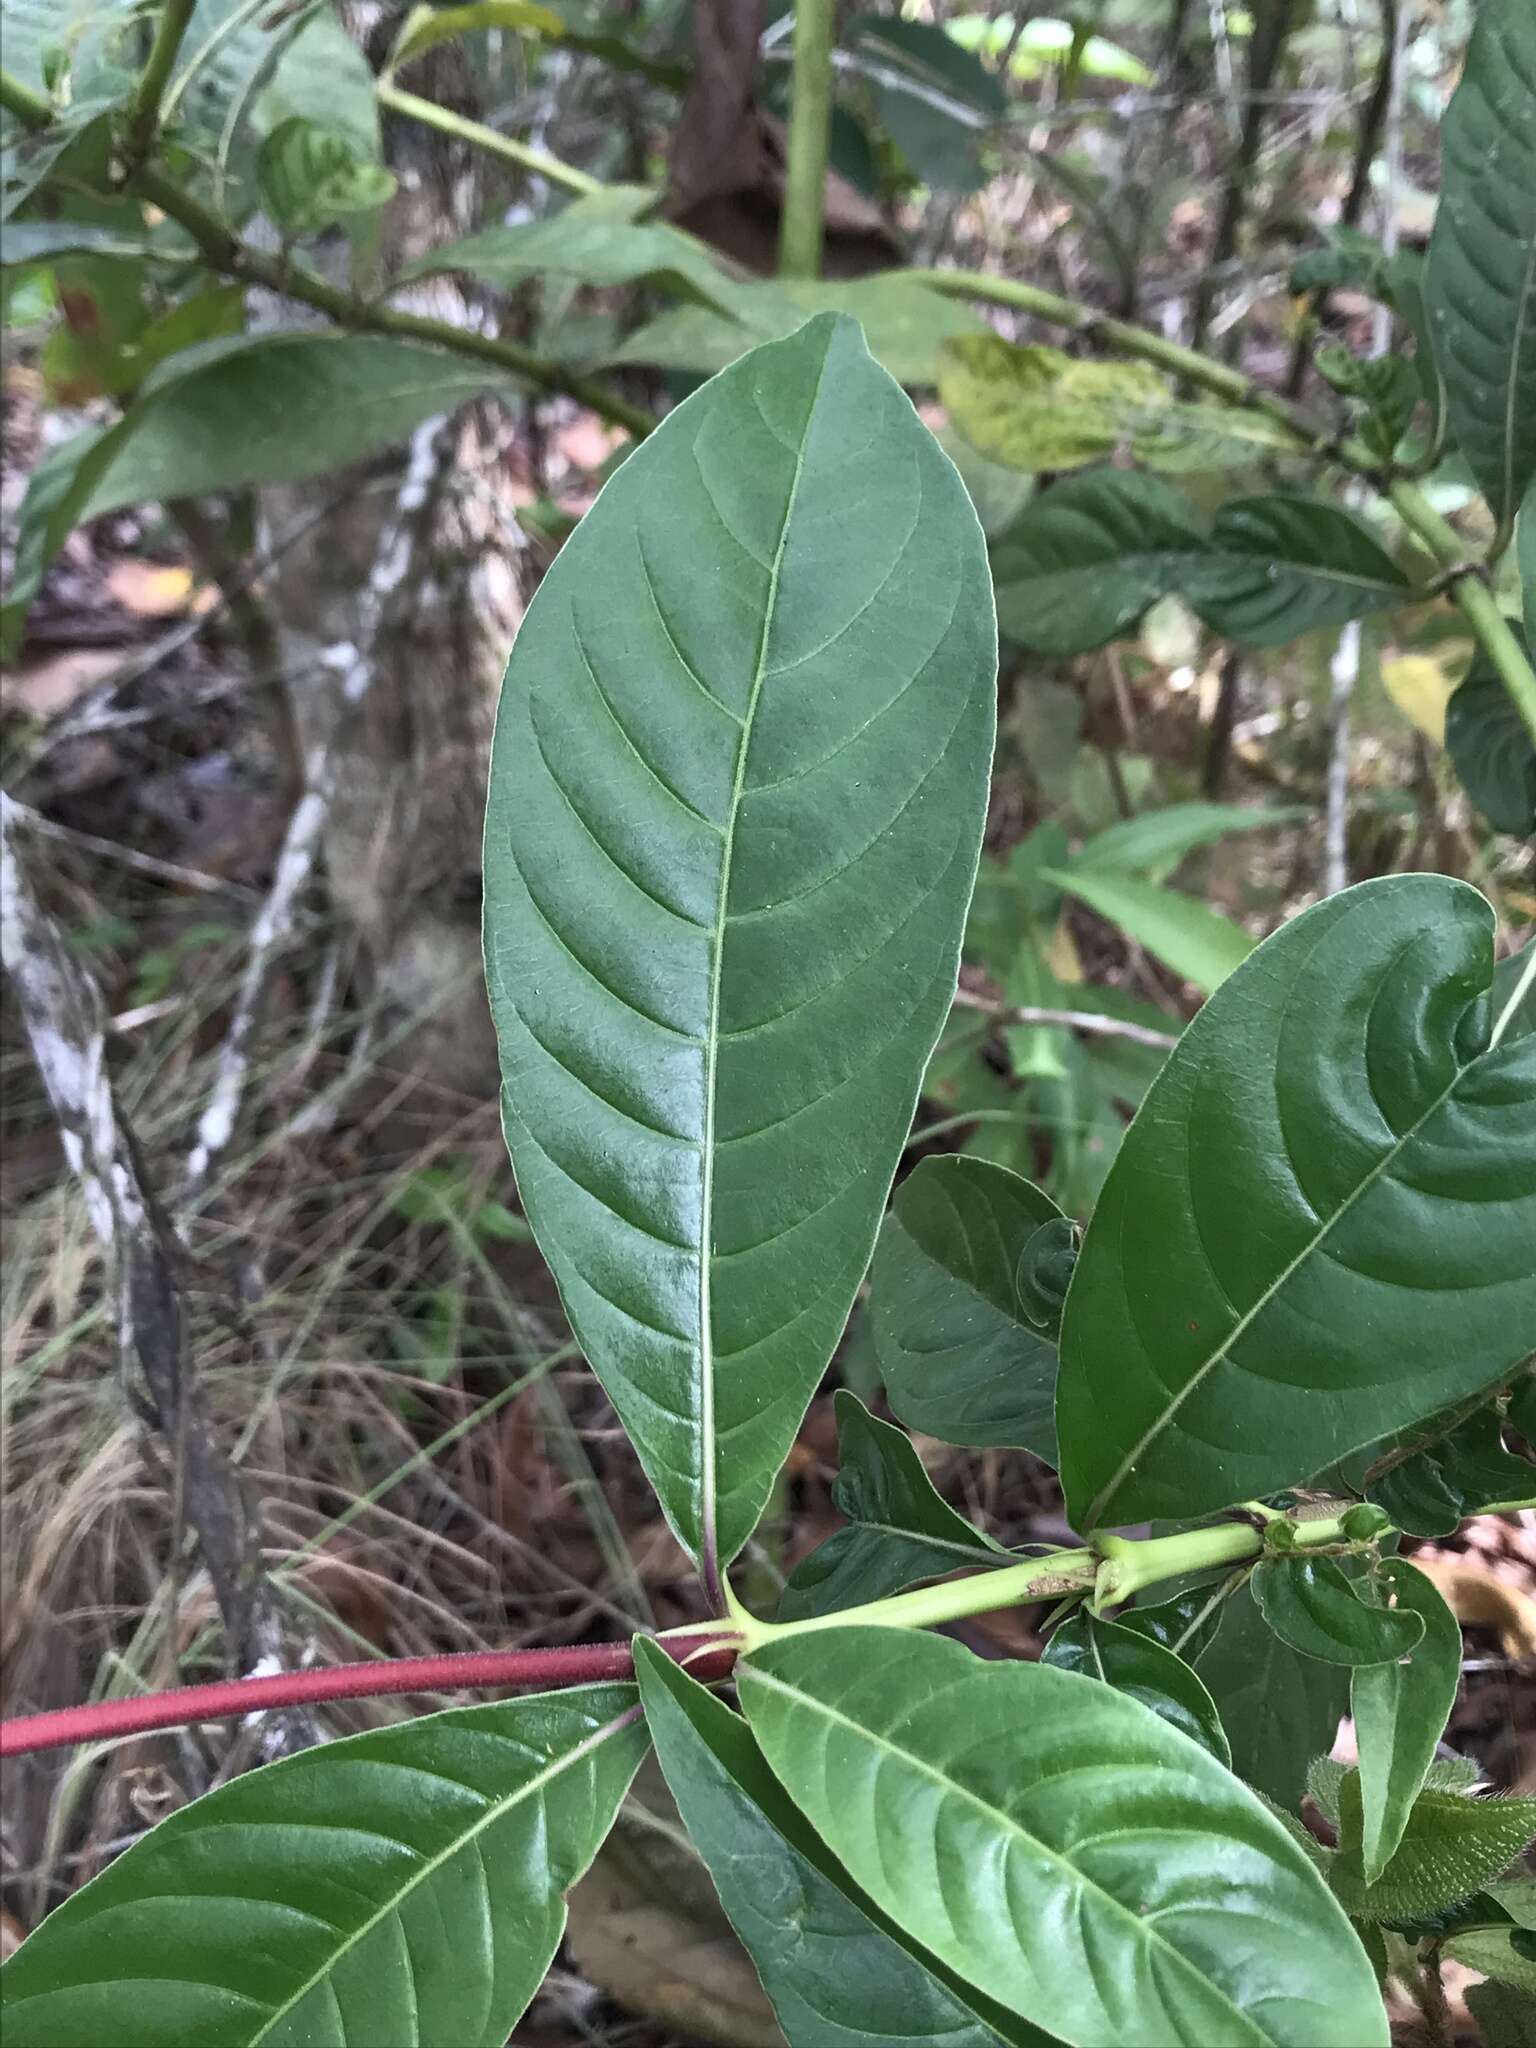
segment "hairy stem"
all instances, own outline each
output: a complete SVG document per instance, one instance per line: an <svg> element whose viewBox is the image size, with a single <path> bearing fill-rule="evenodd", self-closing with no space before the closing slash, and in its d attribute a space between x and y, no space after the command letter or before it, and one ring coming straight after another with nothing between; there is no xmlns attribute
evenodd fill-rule
<svg viewBox="0 0 1536 2048"><path fill-rule="evenodd" d="M512 163L579 197L605 189L600 181L540 149L394 85L389 79L380 79L376 85L376 96L380 105Z"/></svg>
<svg viewBox="0 0 1536 2048"><path fill-rule="evenodd" d="M816 278L821 272L825 194L833 78L832 55L835 21L835 0L799 0L795 16L792 93L779 255L779 274L788 277Z"/></svg>

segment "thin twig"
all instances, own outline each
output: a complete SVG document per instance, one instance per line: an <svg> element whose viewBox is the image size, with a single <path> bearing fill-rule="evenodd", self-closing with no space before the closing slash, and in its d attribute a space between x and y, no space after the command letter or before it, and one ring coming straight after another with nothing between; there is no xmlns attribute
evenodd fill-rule
<svg viewBox="0 0 1536 2048"><path fill-rule="evenodd" d="M184 1502L235 1654L245 1669L276 1652L281 1640L280 1615L261 1570L257 1520L235 1474L218 1449L205 1396L189 1361L173 1234L145 1181L136 1144L116 1102L107 1063L105 1011L97 984L36 897L27 876L19 844L23 814L10 798L0 795L0 949L71 1169L81 1186L89 1218L108 1265L125 1394L171 1449Z"/></svg>
<svg viewBox="0 0 1536 2048"><path fill-rule="evenodd" d="M1101 1013L1024 1005L1008 1005L960 987L953 997L954 1005L992 1016L999 1025L1024 1025L1070 1028L1092 1035L1122 1038L1163 1050L1170 1049L1179 1042L1176 1035Z"/></svg>
<svg viewBox="0 0 1536 2048"><path fill-rule="evenodd" d="M201 1192L212 1166L233 1137L251 1063L254 1034L270 970L291 935L298 903L318 856L337 785L337 740L370 688L375 674L377 642L391 601L409 573L423 510L429 503L452 447L441 416L417 428L393 515L382 530L369 582L359 602L358 639L332 651L341 670L339 723L306 762L306 788L291 815L270 888L251 933L246 964L231 1021L219 1051L212 1090L199 1122L184 1174L183 1201L190 1204Z"/></svg>

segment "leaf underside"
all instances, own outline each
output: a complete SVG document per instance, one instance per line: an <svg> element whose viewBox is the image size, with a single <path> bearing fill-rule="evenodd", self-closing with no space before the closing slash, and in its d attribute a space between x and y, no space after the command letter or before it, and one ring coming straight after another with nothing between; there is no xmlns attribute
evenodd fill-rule
<svg viewBox="0 0 1536 2048"><path fill-rule="evenodd" d="M975 876L994 723L995 638L983 542L957 474L848 322L826 316L743 360L681 406L621 468L547 576L515 644L498 717L485 845L487 975L501 1047L505 1125L524 1204L578 1337L630 1433L677 1535L694 1557L728 1562L748 1536L850 1310L955 978L964 910Z"/></svg>

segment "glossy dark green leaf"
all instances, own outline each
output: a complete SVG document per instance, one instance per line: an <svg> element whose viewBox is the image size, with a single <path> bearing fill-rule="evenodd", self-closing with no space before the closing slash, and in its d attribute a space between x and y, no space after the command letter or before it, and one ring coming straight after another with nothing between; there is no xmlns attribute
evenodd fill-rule
<svg viewBox="0 0 1536 2048"><path fill-rule="evenodd" d="M1216 516L1209 559L1186 566L1177 588L1213 630L1247 645L1276 646L1309 631L1332 627L1403 600L1409 580L1361 521L1343 508L1318 499L1277 493L1226 502Z"/></svg>
<svg viewBox="0 0 1536 2048"><path fill-rule="evenodd" d="M1035 1663L982 1662L954 1641L897 1630L862 1628L789 1639L755 1652L737 1669L743 1707L776 1776L853 1878L900 1925L986 1995L1081 2048L1210 2048L1213 2042L1294 2044L1294 2048L1385 2048L1386 2020L1366 1956L1308 1860L1255 1798L1199 1746L1111 1687Z"/></svg>
<svg viewBox="0 0 1536 2048"><path fill-rule="evenodd" d="M3 616L11 626L20 620L46 566L73 526L124 506L302 479L356 462L402 442L421 424L507 381L467 361L383 336L287 332L208 343L165 361L118 423L76 437L51 452L33 473L23 502L15 573Z"/></svg>
<svg viewBox="0 0 1536 2048"><path fill-rule="evenodd" d="M744 361L676 410L615 474L543 583L515 644L498 718L484 852L486 968L503 1061L505 1124L524 1203L579 1339L631 1434L673 1528L693 1555L728 1561L747 1539L843 1327L862 1277L929 1054L948 1011L978 850L994 724L995 647L982 538L957 475L848 321L820 319Z"/></svg>
<svg viewBox="0 0 1536 2048"><path fill-rule="evenodd" d="M1070 1616L1051 1633L1041 1660L1055 1668L1072 1671L1103 1682L1147 1706L1226 1765L1230 1765L1230 1748L1212 1697L1192 1667L1150 1635L1085 1611Z"/></svg>
<svg viewBox="0 0 1536 2048"><path fill-rule="evenodd" d="M840 1389L835 1398L841 1467L832 1489L833 1504L851 1525L824 1541L791 1575L780 1602L780 1620L797 1620L879 1599L915 1583L965 1567L1013 1562L1009 1554L945 1503L934 1488L908 1435L875 1417L848 1391Z"/></svg>
<svg viewBox="0 0 1536 2048"><path fill-rule="evenodd" d="M1100 645L1132 625L1157 598L1177 591L1215 631L1250 645L1270 646L1398 602L1409 587L1405 575L1355 516L1324 501L1282 493L1227 501L1207 535L1180 494L1139 473L1105 470L1066 480L1029 504L994 553L1000 625L1007 636L1045 652L1069 654Z"/></svg>
<svg viewBox="0 0 1536 2048"><path fill-rule="evenodd" d="M1419 1612L1372 1603L1367 1582L1349 1579L1334 1558L1298 1553L1264 1560L1254 1572L1251 1583L1255 1599L1269 1627L1298 1654L1352 1667L1395 1663L1424 1639L1424 1620Z"/></svg>
<svg viewBox="0 0 1536 2048"><path fill-rule="evenodd" d="M1143 1635L1193 1665L1214 1639L1224 1611L1219 1585L1196 1587L1173 1598L1119 1610L1114 1618L1119 1626Z"/></svg>
<svg viewBox="0 0 1536 2048"><path fill-rule="evenodd" d="M454 2048L499 2048L541 1981L566 1924L564 1893L596 1854L646 1747L634 1686L597 1686L433 1715L326 1745L245 1775L171 1815L51 1914L3 1970L6 2048L74 2048L111 2041L115 2048L295 2048L318 2042L372 2044L410 2038Z"/></svg>
<svg viewBox="0 0 1536 2048"><path fill-rule="evenodd" d="M1097 869L1080 869L1075 864L1049 872L1047 877L1089 906L1206 994L1213 992L1253 952L1255 941L1243 928L1193 896L1136 877Z"/></svg>
<svg viewBox="0 0 1536 2048"><path fill-rule="evenodd" d="M955 1155L923 1160L899 1189L880 1236L871 1275L871 1305L876 1346L892 1410L908 1426L957 1444L1024 1447L1051 1461L1054 1455L1053 1407L1057 1351L1027 1315L1017 1294L1017 1261L1037 1228L1061 1215L1051 1198L1016 1174L985 1161Z"/></svg>
<svg viewBox="0 0 1536 2048"><path fill-rule="evenodd" d="M1507 1378L1536 1340L1536 1039L1497 1032L1491 1001L1493 911L1477 892L1445 877L1408 875L1364 883L1311 908L1265 942L1204 1007L1170 1055L1119 1152L1086 1235L1064 1314L1057 1415L1069 1512L1079 1529L1166 1514L1193 1516L1300 1483L1363 1445Z"/></svg>
<svg viewBox="0 0 1536 2048"><path fill-rule="evenodd" d="M1269 1629L1246 1585L1223 1602L1214 1639L1193 1654L1195 1667L1215 1703L1230 1742L1234 1772L1289 1813L1298 1811L1310 1761L1332 1747L1341 1720L1348 1709L1349 1669L1297 1656Z"/></svg>
<svg viewBox="0 0 1536 2048"><path fill-rule="evenodd" d="M1078 1226L1068 1217L1062 1215L1039 1226L1030 1236L1020 1254L1015 1277L1016 1294L1021 1311L1030 1324L1054 1344L1059 1336L1060 1321L1080 1241Z"/></svg>
<svg viewBox="0 0 1536 2048"><path fill-rule="evenodd" d="M1507 1872L1536 1838L1536 1800L1429 1790L1420 1793L1409 1812L1398 1847L1376 1880L1365 1879L1361 1849L1362 1791L1358 1772L1347 1772L1340 1787L1339 1818L1340 1849L1330 1868L1330 1881L1336 1896L1352 1916L1390 1924L1420 1921L1472 1895Z"/></svg>
<svg viewBox="0 0 1536 2048"><path fill-rule="evenodd" d="M1355 1670L1351 1683L1351 1711L1356 1727L1362 1809L1361 1852L1364 1879L1374 1883L1398 1849L1412 1806L1425 1782L1456 1697L1461 1671L1462 1641L1459 1623L1430 1579L1402 1559L1386 1559L1378 1568L1379 1583L1394 1596L1398 1612L1417 1616L1423 1624L1423 1636L1402 1659Z"/></svg>
<svg viewBox="0 0 1536 2048"><path fill-rule="evenodd" d="M465 271L504 292L537 275L605 288L641 284L655 286L674 296L729 312L735 282L702 242L666 222L637 220L636 214L655 205L656 194L645 188L620 186L578 198L558 212L530 221L490 227L438 248L409 268L407 277L451 270Z"/></svg>
<svg viewBox="0 0 1536 2048"><path fill-rule="evenodd" d="M1209 544L1190 504L1172 487L1134 471L1100 470L1069 478L1041 494L1026 507L993 551L999 625L1006 637L1047 654L1072 654L1101 646L1131 628L1154 601L1178 588L1182 569L1203 557Z"/></svg>
<svg viewBox="0 0 1536 2048"><path fill-rule="evenodd" d="M791 2048L885 2048L910 2041L914 2048L993 2048L999 2042L1046 2048L1046 2038L1012 2014L994 2010L931 1957L921 1954L843 1872L771 1773L747 1724L645 1639L636 1642L636 1663L650 1731L682 1816L714 1879L723 1907L751 1956Z"/></svg>
<svg viewBox="0 0 1536 2048"><path fill-rule="evenodd" d="M1498 521L1511 520L1536 468L1536 13L1527 0L1481 0L1460 82L1442 124L1441 199L1430 243L1425 292L1436 350L1445 379L1450 422L1463 452Z"/></svg>
<svg viewBox="0 0 1536 2048"><path fill-rule="evenodd" d="M1536 747L1518 708L1491 662L1481 652L1446 705L1445 744L1458 776L1474 805L1497 829L1527 837L1536 835ZM1513 630L1524 648L1525 639L1517 625Z"/></svg>
<svg viewBox="0 0 1536 2048"><path fill-rule="evenodd" d="M1482 1409L1369 1484L1368 1497L1382 1507L1396 1526L1411 1535L1431 1537L1451 1534L1467 1517L1491 1508L1536 1505L1536 1465L1506 1449L1497 1412L1491 1407Z"/></svg>

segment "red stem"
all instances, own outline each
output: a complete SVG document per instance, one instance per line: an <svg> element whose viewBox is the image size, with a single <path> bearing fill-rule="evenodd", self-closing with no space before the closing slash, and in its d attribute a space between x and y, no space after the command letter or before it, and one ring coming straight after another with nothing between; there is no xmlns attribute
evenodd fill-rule
<svg viewBox="0 0 1536 2048"><path fill-rule="evenodd" d="M0 1722L0 1758L91 1741L138 1735L156 1730L337 1699L493 1687L562 1687L633 1676L631 1647L617 1644L406 1658L218 1682L125 1699L81 1705ZM659 1639L661 1648L704 1680L727 1675L736 1655L736 1638L715 1632Z"/></svg>

